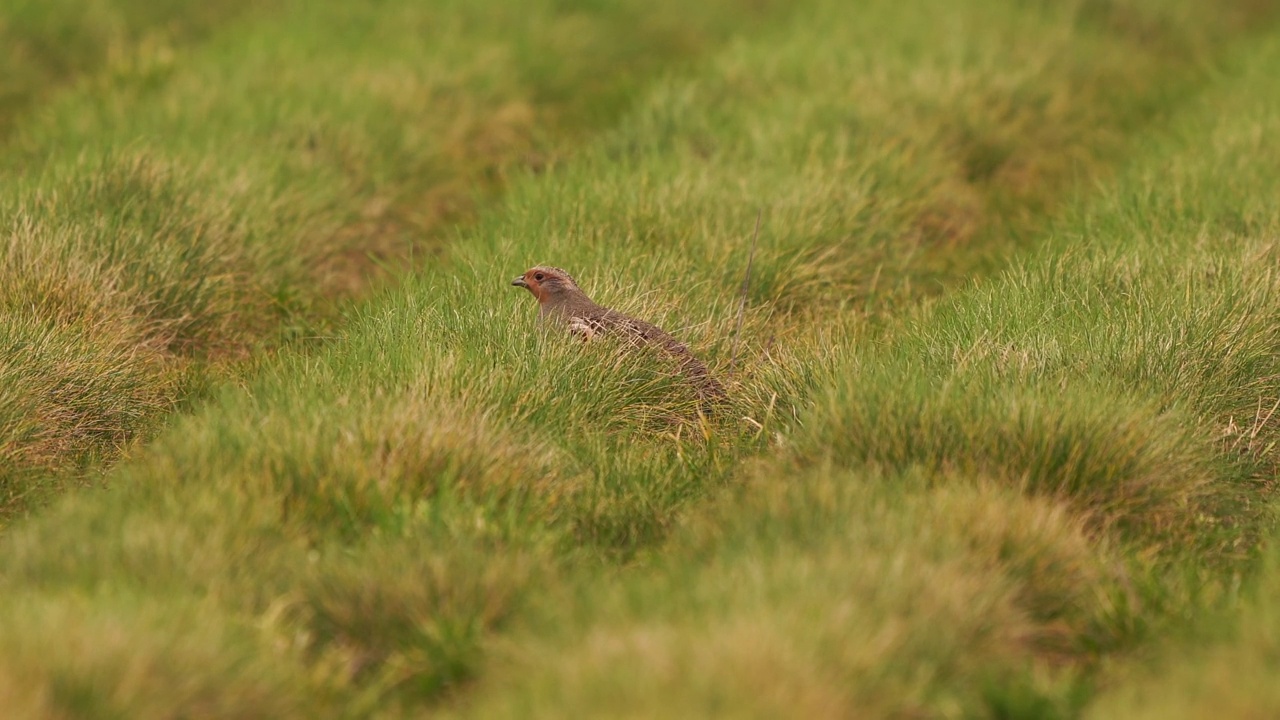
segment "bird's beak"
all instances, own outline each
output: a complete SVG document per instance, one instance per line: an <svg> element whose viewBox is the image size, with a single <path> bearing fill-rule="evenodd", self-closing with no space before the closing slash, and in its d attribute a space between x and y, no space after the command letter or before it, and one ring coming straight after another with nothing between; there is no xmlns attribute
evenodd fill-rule
<svg viewBox="0 0 1280 720"><path fill-rule="evenodd" d="M514 279L511 284L514 286L523 287L527 289L529 287L523 276L519 276Z"/></svg>

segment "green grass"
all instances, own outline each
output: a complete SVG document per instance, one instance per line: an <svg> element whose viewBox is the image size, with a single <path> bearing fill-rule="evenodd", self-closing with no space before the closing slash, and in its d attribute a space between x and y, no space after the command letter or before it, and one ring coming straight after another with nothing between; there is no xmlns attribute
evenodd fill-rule
<svg viewBox="0 0 1280 720"><path fill-rule="evenodd" d="M714 3L670 17L635 7L547 4L515 16L461 5L326 9L302 24L271 14L209 39L156 76L68 92L16 132L3 162L16 179L5 217L13 217L3 318L23 361L4 365L3 449L26 467L21 487L48 487L48 471L117 458L102 488L71 491L5 530L0 575L0 705L32 717L517 715L1067 717L1105 708L1187 617L1212 619L1231 606L1236 577L1270 581L1270 564L1256 564L1274 468L1274 428L1263 419L1277 373L1272 191L1266 163L1275 61L1263 7L1154 2L847 6L814 0L764 23ZM595 299L673 329L729 384L733 406L708 420L670 367L607 341L584 344L537 327L531 300L507 279L537 261L567 266ZM373 297L332 309L333 298L359 295L376 263L326 264L365 253L392 258L432 250ZM739 284L757 209L764 214L738 368L728 368ZM453 31L420 39L443 16Z"/></svg>
<svg viewBox="0 0 1280 720"><path fill-rule="evenodd" d="M1255 567L1259 536L1269 533L1276 428L1267 421L1275 390L1277 344L1273 190L1264 142L1275 120L1272 42L1251 48L1249 68L1176 118L1171 136L1152 139L1122 178L1061 218L1047 247L996 278L931 305L880 335L851 342L774 459L758 463L710 509L698 513L637 571L589 576L572 595L540 600L513 641L500 643L498 670L462 707L475 716L672 714L1056 717L1082 714L1099 686L1105 688L1094 714L1216 716L1225 706L1244 716L1266 716L1275 705L1267 671L1275 636L1268 592L1273 562ZM1210 651L1209 660L1171 661L1178 671L1135 691L1104 670L1136 648L1181 637L1187 617L1211 623L1237 606L1234 586L1252 571L1261 575L1238 632L1241 646Z"/></svg>
<svg viewBox="0 0 1280 720"><path fill-rule="evenodd" d="M0 333L10 351L0 371L7 401L0 409L0 512L9 517L79 482L79 469L116 456L180 404L279 345L328 336L342 300L364 294L392 269L439 252L454 229L516 176L550 166L627 107L633 87L662 69L679 65L776 12L766 4L728 20L721 4L648 16L636 4L613 7L550 3L514 10L463 3L389 3L375 8L291 7L213 32L201 43L178 44L143 61L91 75L77 92L51 95L15 132L0 160L0 212L9 239L0 251L0 304L6 311ZM80 21L53 7L10 7L12 30ZM121 3L114 11L124 18L151 18L158 9ZM557 53L566 34L590 39ZM554 53L560 61L549 65L538 58ZM570 100L564 88L581 87Z"/></svg>
<svg viewBox="0 0 1280 720"><path fill-rule="evenodd" d="M1118 195L1113 204L1130 212L1116 213L1154 237L1166 236L1181 225L1186 241L1202 247L1220 243L1229 248L1221 255L1235 261L1228 273L1244 275L1246 296L1270 299L1277 290L1274 274L1275 242L1280 221L1267 197L1275 193L1276 183L1265 161L1273 152L1264 139L1277 125L1275 65L1280 56L1280 45L1273 41L1241 60L1243 81L1206 97L1201 113L1178 134L1173 146L1184 151L1181 156L1156 159L1134 185L1139 188L1153 173L1175 179L1171 189L1150 193ZM1274 681L1279 621L1273 607L1279 573L1275 525L1267 528L1261 560L1252 571L1223 579L1218 610L1189 630L1164 639L1153 661L1125 667L1124 681L1107 690L1088 714L1092 717L1267 717L1280 709ZM1204 378L1187 378L1187 386L1197 382L1219 388L1220 398L1206 398L1217 408L1217 441L1235 451L1243 451L1265 463L1256 479L1274 489L1276 429L1273 413L1276 373L1269 367L1279 339L1273 330L1250 377L1237 377L1221 386L1211 382L1220 373L1233 374L1232 364L1219 370L1216 362L1200 369ZM1238 306L1224 324L1240 326L1271 320L1275 312L1268 307ZM1231 357L1256 340L1233 333L1238 339L1214 355ZM1134 222L1135 195L1156 212ZM1215 282L1222 272L1210 274L1197 267L1202 283ZM1220 115L1221 108L1235 108L1231 115ZM1276 511L1273 498L1266 510Z"/></svg>
<svg viewBox="0 0 1280 720"><path fill-rule="evenodd" d="M219 0L194 7L186 3L167 1L145 3L124 1L13 0L0 9L0 112L0 139L5 138L22 119L61 90L82 83L101 82L151 64L171 61L176 47L199 42L244 15L252 4L239 0ZM258 3L259 11L271 7Z"/></svg>

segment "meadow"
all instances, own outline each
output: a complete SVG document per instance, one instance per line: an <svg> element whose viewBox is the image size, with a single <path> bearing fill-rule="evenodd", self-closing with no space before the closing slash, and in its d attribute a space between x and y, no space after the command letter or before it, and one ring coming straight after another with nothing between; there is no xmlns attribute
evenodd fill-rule
<svg viewBox="0 0 1280 720"><path fill-rule="evenodd" d="M197 13L178 2L103 1L8 4L0 19L0 220L0 618L0 705L13 717L993 717L1266 717L1279 712L1275 492L1280 430L1280 177L1280 27L1269 3L1126 0L911 2L537 2L207 3ZM730 407L707 417L672 369L609 339L584 344L537 325L533 300L508 281L537 262L567 267L595 300L661 324L690 345L729 388ZM741 333L735 330L746 264L753 265Z"/></svg>

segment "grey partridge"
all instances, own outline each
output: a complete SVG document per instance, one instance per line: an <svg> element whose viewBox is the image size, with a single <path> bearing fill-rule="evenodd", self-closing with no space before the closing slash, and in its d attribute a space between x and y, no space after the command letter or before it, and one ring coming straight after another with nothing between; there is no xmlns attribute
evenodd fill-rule
<svg viewBox="0 0 1280 720"><path fill-rule="evenodd" d="M547 266L535 266L513 280L512 285L525 288L539 301L539 318L563 325L572 333L588 340L598 334L612 334L623 338L637 345L656 347L677 362L681 373L694 388L708 412L714 404L724 401L727 396L723 386L713 377L705 364L692 354L688 347L657 326L596 304L578 286L572 277L563 269Z"/></svg>

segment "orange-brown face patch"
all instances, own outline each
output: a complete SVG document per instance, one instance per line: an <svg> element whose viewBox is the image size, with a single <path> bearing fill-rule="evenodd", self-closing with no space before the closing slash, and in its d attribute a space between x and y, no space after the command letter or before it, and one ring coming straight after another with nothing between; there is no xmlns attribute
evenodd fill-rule
<svg viewBox="0 0 1280 720"><path fill-rule="evenodd" d="M535 266L516 279L512 284L527 288L540 303L546 298L547 292L543 285L544 281L553 280L573 282L563 271L543 266Z"/></svg>
<svg viewBox="0 0 1280 720"><path fill-rule="evenodd" d="M543 298L544 292L541 286L541 280L538 276L543 274L536 271L536 267L527 271L520 277L524 282L523 286L530 291L540 303Z"/></svg>

